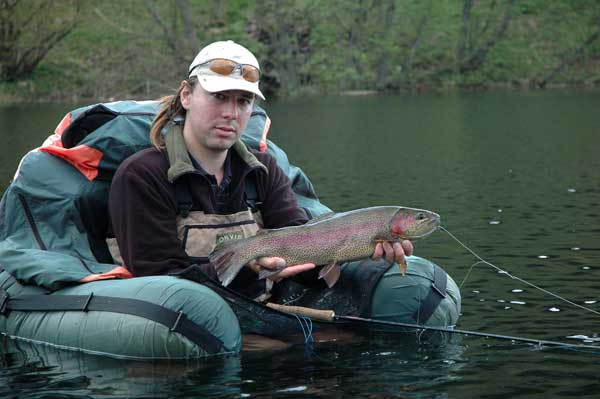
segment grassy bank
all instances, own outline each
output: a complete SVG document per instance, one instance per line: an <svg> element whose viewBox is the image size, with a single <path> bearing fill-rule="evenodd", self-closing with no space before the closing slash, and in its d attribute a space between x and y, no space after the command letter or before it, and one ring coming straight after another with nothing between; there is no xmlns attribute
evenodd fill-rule
<svg viewBox="0 0 600 399"><path fill-rule="evenodd" d="M200 47L214 40L230 38L250 47L261 61L263 73L261 84L268 98L362 92L405 92L541 88L546 87L587 87L600 85L600 2L593 0L478 0L354 0L317 0L209 1L175 0L156 2L142 0L93 2L85 0L64 0L51 3L54 7L46 6L46 14L29 18L44 29L26 31L5 59L36 45L37 36L72 22L72 28L62 40L52 47L30 74L0 82L0 103L51 101L69 102L98 101L125 98L154 98L171 93L185 76L187 66ZM24 8L4 17L12 21L28 17L28 8L45 2L31 0L19 3ZM2 71L10 70L7 61L2 61Z"/></svg>

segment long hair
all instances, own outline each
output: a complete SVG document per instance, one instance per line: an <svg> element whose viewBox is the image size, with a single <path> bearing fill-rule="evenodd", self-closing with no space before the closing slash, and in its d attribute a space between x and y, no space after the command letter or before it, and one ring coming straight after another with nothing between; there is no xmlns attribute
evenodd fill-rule
<svg viewBox="0 0 600 399"><path fill-rule="evenodd" d="M165 141L162 132L163 129L169 121L178 116L185 118L186 112L181 103L180 95L186 84L189 85L191 91L193 91L198 81L196 77L194 76L185 81L183 81L177 91L174 95L166 96L159 99L161 107L152 123L150 131L150 140L153 146L160 150L165 147Z"/></svg>

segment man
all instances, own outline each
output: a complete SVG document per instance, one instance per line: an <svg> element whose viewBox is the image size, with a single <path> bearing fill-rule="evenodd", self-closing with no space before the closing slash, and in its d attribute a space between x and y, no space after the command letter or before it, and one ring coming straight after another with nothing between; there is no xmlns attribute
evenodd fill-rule
<svg viewBox="0 0 600 399"><path fill-rule="evenodd" d="M256 234L259 228L275 228L306 223L308 217L298 206L287 178L270 155L248 150L239 139L250 118L256 96L265 99L259 88L260 68L255 56L244 47L232 41L211 43L200 51L190 66L188 79L181 82L177 95L164 98L151 130L151 140L155 147L137 153L125 161L114 176L109 199L112 227L119 247L111 246L115 259L122 257L125 266L136 276L164 274L182 270L193 264L200 264L206 274L214 277L216 273L206 258L219 241L228 238L241 238ZM251 261L234 282L239 287L256 284L256 273L262 268L274 269L285 264L282 258L268 257ZM411 255L413 247L410 241L377 244L373 258L385 257L389 261L404 262L404 254ZM269 279L276 281L302 273L304 280L316 284L315 264L291 265ZM247 199L251 186L262 202L260 209L250 209Z"/></svg>

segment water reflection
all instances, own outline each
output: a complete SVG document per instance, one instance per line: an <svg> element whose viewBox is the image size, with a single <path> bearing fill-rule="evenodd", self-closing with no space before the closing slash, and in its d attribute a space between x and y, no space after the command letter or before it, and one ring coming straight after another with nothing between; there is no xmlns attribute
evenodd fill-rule
<svg viewBox="0 0 600 399"><path fill-rule="evenodd" d="M217 358L208 360L183 362L179 361L127 361L54 348L50 346L15 340L0 336L0 347L2 370L0 374L0 397L35 397L37 393L44 397L57 397L61 396L76 397L121 397L125 398L162 397L170 396L174 390L185 395L186 390L193 390L194 394L209 395L216 390L225 395L238 395L240 391L237 387L240 371L240 357Z"/></svg>

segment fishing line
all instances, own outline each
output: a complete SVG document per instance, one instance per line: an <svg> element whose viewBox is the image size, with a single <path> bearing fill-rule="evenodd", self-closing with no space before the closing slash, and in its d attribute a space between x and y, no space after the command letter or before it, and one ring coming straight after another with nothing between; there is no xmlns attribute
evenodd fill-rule
<svg viewBox="0 0 600 399"><path fill-rule="evenodd" d="M464 284L467 280L475 266L481 263L483 263L482 261L478 261L471 265L471 266L459 286L459 289L463 289L462 288Z"/></svg>
<svg viewBox="0 0 600 399"><path fill-rule="evenodd" d="M527 281L504 270L485 260L477 254L450 232L440 225L439 229L443 230L452 238L479 260L479 261L472 265L460 286L461 289L462 286L471 272L471 271L477 264L482 263L489 265L501 273L506 275L511 278L519 281L544 293L571 305L595 314L600 316L600 312L585 306L576 303L561 296L536 285Z"/></svg>
<svg viewBox="0 0 600 399"><path fill-rule="evenodd" d="M303 333L304 339L305 344L310 344L308 343L314 342L314 338L312 334L313 328L312 320L308 317L300 316L296 314L294 314L300 325L302 333Z"/></svg>

